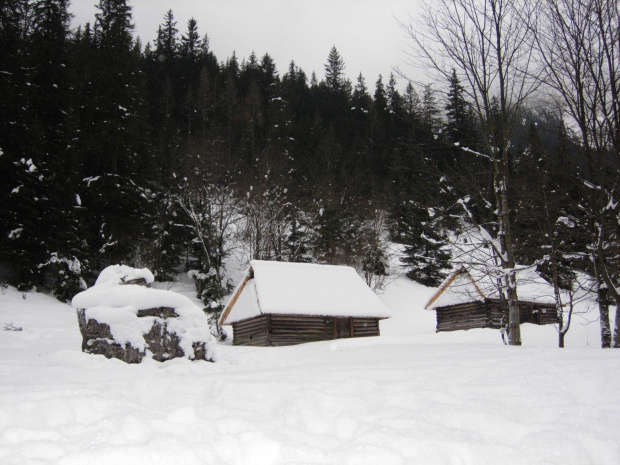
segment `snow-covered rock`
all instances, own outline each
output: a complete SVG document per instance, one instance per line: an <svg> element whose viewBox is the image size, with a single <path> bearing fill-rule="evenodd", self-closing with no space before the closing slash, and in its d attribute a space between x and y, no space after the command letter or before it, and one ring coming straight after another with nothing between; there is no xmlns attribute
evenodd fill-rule
<svg viewBox="0 0 620 465"><path fill-rule="evenodd" d="M117 358L128 363L140 363L146 356L161 361L182 357L197 360L215 361L213 349L216 343L210 332L208 320L203 311L186 297L171 291L155 289L146 286L153 281L151 272L146 269L138 270L122 265L115 265L104 269L93 287L76 295L72 301L72 305L77 308L79 326L83 338L82 349L86 353L101 354L109 358Z"/></svg>
<svg viewBox="0 0 620 465"><path fill-rule="evenodd" d="M126 265L111 265L104 269L100 274L95 284L95 285L114 284L132 284L149 285L154 282L154 277L150 270L145 268L139 269L133 268Z"/></svg>

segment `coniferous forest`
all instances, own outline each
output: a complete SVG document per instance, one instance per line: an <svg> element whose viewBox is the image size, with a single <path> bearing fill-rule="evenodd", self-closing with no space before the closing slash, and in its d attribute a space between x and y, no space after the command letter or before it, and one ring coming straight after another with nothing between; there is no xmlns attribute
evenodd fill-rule
<svg viewBox="0 0 620 465"><path fill-rule="evenodd" d="M590 129L588 116L558 110L558 99L544 99L541 89L548 85L570 105L570 97L590 103L591 99L562 86L561 69L554 76L538 74L537 89L512 108L501 87L490 87L481 100L466 69L443 70L444 79L427 86L410 83L401 90L391 69L369 82L361 73L353 83L345 74L346 60L335 47L326 51L324 74L309 74L292 63L277 63L268 55L216 57L196 19L178 25L172 9L163 17L154 42L143 44L135 37L129 0L99 0L94 22L70 29L69 0L0 0L0 279L23 290L42 287L67 301L107 265L121 263L150 268L163 281L185 268L192 269L206 305L214 305L228 292L224 264L231 257L354 265L372 286L388 273L388 244L400 244L407 276L427 285L438 285L458 260L449 244L464 227L476 227L491 246L498 241L497 255L507 276L519 264L536 267L558 289L571 289L578 271L593 276L600 298L603 346L612 342L607 305L617 303L620 274L617 257L618 211L618 95L593 110L607 122ZM593 91L593 99L619 90L618 43L609 52L616 57L606 91ZM553 44L533 37L541 56ZM600 23L618 25L617 7ZM560 6L547 20L563 15ZM610 2L591 0L592 8ZM571 1L558 2L570 9Z"/></svg>

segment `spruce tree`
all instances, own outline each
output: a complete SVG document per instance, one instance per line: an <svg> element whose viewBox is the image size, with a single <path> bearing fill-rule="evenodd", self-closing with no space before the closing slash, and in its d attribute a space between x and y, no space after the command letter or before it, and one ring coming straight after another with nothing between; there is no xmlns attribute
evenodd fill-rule
<svg viewBox="0 0 620 465"><path fill-rule="evenodd" d="M69 14L67 10L69 1L63 0L38 0L33 3L33 31L30 40L32 50L30 56L33 60L34 77L36 94L32 104L38 116L37 145L40 151L40 167L44 182L44 194L42 198L41 231L45 231L45 258L38 266L44 274L44 283L62 300L68 300L82 288L82 273L86 267L87 251L80 247L82 233L79 191L80 172L72 139L75 128L72 116L71 98L73 79L68 66Z"/></svg>
<svg viewBox="0 0 620 465"><path fill-rule="evenodd" d="M344 72L345 68L345 63L335 46L333 46L329 53L325 67L325 84L328 89L335 92L342 90L344 86L345 80Z"/></svg>
<svg viewBox="0 0 620 465"><path fill-rule="evenodd" d="M478 150L480 144L477 135L478 131L474 123L475 119L473 116L471 106L466 99L465 91L455 70L454 69L448 83L448 92L445 106L446 114L445 138L460 151L464 149Z"/></svg>
<svg viewBox="0 0 620 465"><path fill-rule="evenodd" d="M7 229L5 242L0 243L1 254L15 273L13 283L23 290L42 285L53 291L61 299L66 300L80 290L83 259L83 253L78 249L80 224L75 213L80 199L76 194L76 162L71 140L73 131L70 115L71 77L68 70L68 23L67 0L37 0L27 4L18 3L22 8L3 11L19 15L12 17L28 29L21 29L18 39L19 54L14 56L23 72L12 75L16 100L9 98L6 110L11 117L14 128L8 131L2 144L7 149L5 172L9 192L3 192L3 217L7 223L2 227ZM18 30L7 24L3 37ZM19 102L19 108L10 105Z"/></svg>
<svg viewBox="0 0 620 465"><path fill-rule="evenodd" d="M24 110L26 81L24 76L25 64L23 51L26 45L24 40L25 34L23 18L24 1L0 1L0 72L0 142L0 263L16 267L15 260L19 259L19 252L15 249L14 239L24 229L19 219L15 217L14 195L21 190L22 182L20 178L23 173L18 166L20 159L26 161L22 143L26 140L27 126L26 112ZM23 277L15 276L16 281L20 281ZM31 285L32 281L26 276Z"/></svg>
<svg viewBox="0 0 620 465"><path fill-rule="evenodd" d="M84 168L83 205L90 213L88 242L94 253L97 268L113 263L126 262L132 263L139 259L145 245L149 243L147 215L149 211L152 192L146 185L146 179L153 168L149 155L145 118L143 79L138 66L139 62L132 36L131 8L126 0L100 0L97 9L95 28L95 53L93 59L94 80L88 104L94 107L91 121L84 121L83 137L88 141L81 154Z"/></svg>
<svg viewBox="0 0 620 465"><path fill-rule="evenodd" d="M351 101L351 146L350 151L355 154L346 170L353 172L357 171L357 175L367 179L377 173L371 173L371 139L372 119L371 114L373 102L367 88L365 80L362 74L360 73L353 91Z"/></svg>
<svg viewBox="0 0 620 465"><path fill-rule="evenodd" d="M396 158L392 166L394 175L393 184L393 202L391 213L393 223L392 232L392 239L403 246L402 264L409 278L428 286L438 286L446 276L451 267L451 255L448 245L449 212L440 192L438 175L431 161L417 145L409 145L405 150L397 152Z"/></svg>
<svg viewBox="0 0 620 465"><path fill-rule="evenodd" d="M371 115L372 121L370 138L371 144L371 171L374 173L381 173L384 179L384 174L387 168L385 161L388 136L389 115L387 95L382 75L379 76L375 84L374 97Z"/></svg>
<svg viewBox="0 0 620 465"><path fill-rule="evenodd" d="M421 98L413 86L409 84L402 99L402 113L406 127L400 131L404 141L395 147L394 160L391 165L392 183L392 239L403 246L402 264L409 278L428 286L437 286L446 276L451 267L451 256L448 244L448 229L454 226L449 220L448 207L450 203L441 192L442 166L444 167L442 149L437 133L439 128L439 112L433 90L430 86L424 86Z"/></svg>
<svg viewBox="0 0 620 465"><path fill-rule="evenodd" d="M164 16L164 23L159 28L156 43L156 51L158 54L158 59L163 62L171 60L175 57L177 50L177 35L179 31L176 27L177 22L174 19L174 15L172 10L168 10Z"/></svg>

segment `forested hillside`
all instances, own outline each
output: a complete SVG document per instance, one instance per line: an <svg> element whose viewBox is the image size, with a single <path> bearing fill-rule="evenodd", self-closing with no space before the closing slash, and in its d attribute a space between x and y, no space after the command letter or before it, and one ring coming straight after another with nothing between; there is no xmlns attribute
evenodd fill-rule
<svg viewBox="0 0 620 465"><path fill-rule="evenodd" d="M326 51L325 73L309 75L293 63L276 64L270 56L216 57L210 49L208 36L195 19L178 25L172 9L163 17L155 42L143 44L134 36L130 3L125 0L100 0L94 21L71 30L68 0L0 0L0 279L23 289L46 287L61 299L70 298L108 264L122 263L148 267L163 281L186 263L204 287L205 303L216 302L226 291L224 261L233 253L250 258L352 264L373 284L387 273L387 241L403 244L405 269L413 280L436 286L460 257L451 257L450 237L465 224L476 226L484 238L510 242L513 253L499 268L511 271L515 263L536 266L559 288L572 289L576 269L595 275L603 307L617 298L617 179L618 107L609 106L609 124L595 133L595 143L588 143L588 115L584 115L583 127L572 123L579 116L559 109L541 89L561 90L562 78L538 73L537 89L512 108L501 87L489 87L482 106L467 70L457 64L431 85L409 84L401 91L393 73L351 81L345 76L346 60L335 47ZM598 26L593 18L588 30L617 55L619 47L602 32L604 23L618 24L617 5ZM611 67L610 91L618 89L618 61ZM537 47L544 58L545 43L534 35L526 46ZM549 21L564 14L549 10ZM503 261L503 246L496 251Z"/></svg>

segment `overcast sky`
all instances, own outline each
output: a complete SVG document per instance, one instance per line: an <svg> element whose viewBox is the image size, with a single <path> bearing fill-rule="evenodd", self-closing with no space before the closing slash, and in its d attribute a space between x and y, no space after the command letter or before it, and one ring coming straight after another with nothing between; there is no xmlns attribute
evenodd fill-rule
<svg viewBox="0 0 620 465"><path fill-rule="evenodd" d="M259 58L268 52L276 63L280 76L285 73L291 60L304 70L309 78L314 70L320 81L324 76L324 65L331 47L335 45L345 62L347 75L354 82L361 71L371 92L380 73L386 82L394 67L400 67L406 72L415 73L413 69L405 67L408 41L397 20L406 21L414 8L415 0L131 0L135 30L145 44L153 40L167 10L172 9L180 35L187 31L187 22L192 16L197 20L200 34L208 33L211 49L220 61L228 59L235 50L240 62L254 51ZM73 26L94 21L97 0L73 0L70 9L74 16Z"/></svg>

